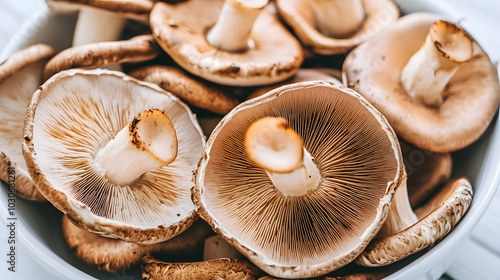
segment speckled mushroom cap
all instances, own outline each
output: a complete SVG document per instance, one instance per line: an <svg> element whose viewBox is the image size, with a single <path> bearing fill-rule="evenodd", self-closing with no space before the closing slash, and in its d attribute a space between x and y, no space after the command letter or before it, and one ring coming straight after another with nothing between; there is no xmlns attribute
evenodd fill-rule
<svg viewBox="0 0 500 280"><path fill-rule="evenodd" d="M371 38L392 24L399 16L399 10L396 4L391 0L362 0L365 11L365 18L360 28L352 35L346 38L334 38L323 35L316 27L317 24L313 9L309 0L277 0L276 2L279 13L287 24L290 26L303 45L313 52L318 54L329 55L344 53L348 51Z"/></svg>
<svg viewBox="0 0 500 280"><path fill-rule="evenodd" d="M133 70L129 74L134 77L141 80L154 83L177 96L188 104L211 111L218 114L226 114L239 103L236 98L223 91L211 86L205 81L196 79L177 68L169 66L159 65L152 65Z"/></svg>
<svg viewBox="0 0 500 280"><path fill-rule="evenodd" d="M356 259L356 263L365 266L379 266L391 264L408 256L436 244L448 234L458 223L465 214L472 201L473 191L471 184L466 178L462 177L451 181L437 194L423 206L415 210L415 213L419 219L419 222L401 232L372 241L365 251Z"/></svg>
<svg viewBox="0 0 500 280"><path fill-rule="evenodd" d="M304 59L304 55L301 45L286 29L278 20L276 16L267 10L263 10L255 22L252 31L251 38L255 43L255 47L243 52L227 52L210 45L206 38L206 33L216 22L225 0L191 0L182 3L170 4L159 2L154 6L150 16L150 26L158 43L181 67L195 75L219 84L239 86L251 86L272 84L289 78L297 71Z"/></svg>
<svg viewBox="0 0 500 280"><path fill-rule="evenodd" d="M149 0L115 0L111 1L107 0L46 0L47 5L52 9L56 11L63 11L65 12L77 10L83 7L96 9L117 14L124 17L139 20L146 21L153 6L155 1Z"/></svg>
<svg viewBox="0 0 500 280"><path fill-rule="evenodd" d="M23 124L27 106L29 105L32 95L42 83L42 70L46 62L56 51L50 46L42 44L37 44L21 50L13 54L4 62L0 66L0 113L0 179L9 183L9 167L15 168L15 184L16 194L20 197L30 200L44 201L45 199L41 193L36 189L30 176L22 153L21 144Z"/></svg>
<svg viewBox="0 0 500 280"><path fill-rule="evenodd" d="M403 168L399 145L394 133L382 115L360 95L344 86L329 82L315 81L291 84L276 89L266 94L242 103L225 116L209 137L195 176L195 186L193 190L193 200L201 217L205 220L232 245L259 267L273 276L291 278L313 277L325 274L350 262L361 252L381 227L386 218L395 188L401 183ZM255 121L268 116L283 117L302 139L305 148L311 155L321 173L322 180L317 188L301 196L285 196L274 186L266 172L251 162L245 152L243 141L247 129Z"/></svg>
<svg viewBox="0 0 500 280"><path fill-rule="evenodd" d="M146 244L164 241L180 233L188 227L197 217L191 200L192 174L205 143L201 129L189 108L176 97L152 84L139 81L120 72L98 69L92 70L72 69L55 74L37 90L28 109L23 132L23 151L29 171L38 189L53 205L66 214L78 226L89 231L108 237ZM133 183L126 185L113 185L95 161L97 153L140 112L153 108L164 111L174 125L178 141L177 157L169 165L146 172Z"/></svg>
<svg viewBox="0 0 500 280"><path fill-rule="evenodd" d="M82 68L97 67L115 63L132 62L139 62L153 59L159 55L161 50L154 39L152 35L139 35L127 40L122 41L104 42L93 43L69 48L62 51L53 57L46 65L44 69L44 79L46 80L56 73L65 70L75 68Z"/></svg>
<svg viewBox="0 0 500 280"><path fill-rule="evenodd" d="M425 13L415 13L403 17L377 37L363 44L351 52L347 57L343 65L344 81L347 85L360 93L376 107L388 120L398 135L406 141L420 148L435 152L444 153L453 151L466 147L479 138L486 129L496 112L500 101L500 88L497 71L487 55L476 42L473 42L473 56L471 60L460 65L457 71L451 79L445 89L446 98L440 107L430 107L423 105L412 99L401 85L400 81L401 71L409 59L420 47L424 41L432 24L441 18L437 15Z"/></svg>

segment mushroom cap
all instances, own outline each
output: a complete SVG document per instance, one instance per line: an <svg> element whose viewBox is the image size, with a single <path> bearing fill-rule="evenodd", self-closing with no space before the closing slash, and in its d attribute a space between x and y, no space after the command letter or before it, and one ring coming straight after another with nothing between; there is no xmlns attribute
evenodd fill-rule
<svg viewBox="0 0 500 280"><path fill-rule="evenodd" d="M101 42L72 47L64 50L53 57L46 65L44 71L44 80L46 80L56 73L65 70L74 68L97 67L113 63L136 62L150 60L156 57L162 52L152 35L138 35L128 40L108 42Z"/></svg>
<svg viewBox="0 0 500 280"><path fill-rule="evenodd" d="M363 253L356 259L356 263L365 266L378 266L387 265L402 259L435 244L445 237L458 223L465 214L469 206L472 201L473 191L471 184L466 178L462 177L451 181L436 195L427 203L414 211L419 219L419 222L399 233L373 240Z"/></svg>
<svg viewBox="0 0 500 280"><path fill-rule="evenodd" d="M426 13L414 13L403 17L375 38L361 45L350 53L344 62L343 69L346 84L357 91L373 104L386 117L397 134L406 141L420 148L439 153L444 153L454 151L466 147L479 138L486 129L496 112L500 101L500 88L497 71L487 55L474 40L473 47L473 58L469 61L461 64L445 89L446 98L440 108L428 107L413 100L406 92L400 82L401 71L409 59L420 47L424 41L432 24L441 17Z"/></svg>
<svg viewBox="0 0 500 280"><path fill-rule="evenodd" d="M313 52L318 54L329 55L344 53L348 51L371 38L386 28L396 20L400 14L397 5L391 0L361 0L365 10L365 19L360 28L352 35L346 38L334 38L326 36L319 32L316 27L316 19L310 1L306 0L277 0L276 2L279 13L287 24L291 27L302 44Z"/></svg>
<svg viewBox="0 0 500 280"><path fill-rule="evenodd" d="M275 15L265 9L260 14L254 24L250 37L255 42L255 46L243 52L227 52L212 46L206 41L206 32L217 22L224 0L191 0L172 5L160 2L156 3L150 15L150 25L153 33L158 43L166 53L170 55L174 61L187 71L195 75L219 84L238 86L251 86L272 84L289 78L298 70L304 59L304 55L300 43L286 29L279 21Z"/></svg>
<svg viewBox="0 0 500 280"><path fill-rule="evenodd" d="M154 83L177 96L182 100L191 105L211 111L218 114L226 114L238 104L238 100L221 90L209 85L205 82L194 78L177 68L169 66L159 65L151 65L130 71L129 75L141 80Z"/></svg>
<svg viewBox="0 0 500 280"><path fill-rule="evenodd" d="M223 258L199 262L185 263L169 263L161 261L150 256L145 256L142 261L142 279L148 280L151 279L158 280L165 279L172 280L195 279L202 280L223 279L227 280L250 279L256 279L265 274L251 263L244 260Z"/></svg>
<svg viewBox="0 0 500 280"><path fill-rule="evenodd" d="M212 229L205 223L201 220L195 222L191 227L181 234L169 240L160 243L145 245L127 242L117 239L103 237L97 234L86 231L73 224L67 216L63 215L62 224L63 237L68 245L75 255L87 264L98 269L108 271L119 271L128 269L139 263L144 256L155 253L158 254L183 255L192 254L197 251L201 251L206 237L213 233Z"/></svg>
<svg viewBox="0 0 500 280"><path fill-rule="evenodd" d="M286 85L254 99L242 103L225 116L209 137L195 175L195 186L193 190L193 200L200 216L204 219L233 246L260 268L273 276L291 278L319 276L349 263L363 250L385 221L394 190L401 183L403 171L402 160L398 142L394 133L382 115L359 94L338 84L327 82L315 81ZM266 116L283 117L301 137L305 148L311 155L321 173L322 180L319 187L302 196L284 196L275 188L265 170L252 163L244 151L245 132L253 122Z"/></svg>
<svg viewBox="0 0 500 280"><path fill-rule="evenodd" d="M9 183L9 167L15 167L15 182L16 194L20 197L30 200L45 201L43 195L36 189L30 176L22 153L21 144L23 124L27 106L29 105L32 95L42 82L42 70L47 60L56 53L55 49L50 46L43 44L37 44L18 51L13 54L5 61L0 66L0 110L0 179Z"/></svg>
<svg viewBox="0 0 500 280"><path fill-rule="evenodd" d="M188 107L174 96L155 85L139 81L120 72L99 69L91 70L74 69L61 72L53 76L36 91L27 112L23 134L23 151L29 171L37 187L46 198L81 228L108 237L146 244L164 241L184 231L197 218L191 198L192 176L205 142L201 129ZM157 109L165 112L173 123L178 139L178 152L176 160L167 166L148 171L130 185L117 186L109 182L95 160L96 154L140 112L149 109Z"/></svg>
<svg viewBox="0 0 500 280"><path fill-rule="evenodd" d="M47 5L52 9L56 11L62 11L66 12L71 11L76 11L82 8L90 8L108 12L124 17L132 19L146 21L155 2L151 0L115 0L111 1L107 0L46 0Z"/></svg>

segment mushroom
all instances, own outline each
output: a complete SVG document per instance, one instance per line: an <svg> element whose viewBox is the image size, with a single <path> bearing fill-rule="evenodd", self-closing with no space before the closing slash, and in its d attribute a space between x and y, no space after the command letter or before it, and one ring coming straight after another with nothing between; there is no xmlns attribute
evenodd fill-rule
<svg viewBox="0 0 500 280"><path fill-rule="evenodd" d="M43 201L46 200L41 193L36 189L30 176L23 157L21 147L22 131L26 109L30 101L32 95L42 82L42 70L46 61L56 52L52 47L44 44L37 44L18 51L10 56L7 60L0 64L0 97L2 101L0 105L0 179L9 184L14 183L17 196L30 200ZM15 175L8 172L13 168L15 168Z"/></svg>
<svg viewBox="0 0 500 280"><path fill-rule="evenodd" d="M406 224L414 222L406 220L398 214L405 212L407 213L412 211L408 203L405 203L399 193L405 190L405 188L399 188L396 193L395 200L399 200L391 206L391 211L387 220L383 228L385 232L391 234L373 240L363 253L356 259L356 263L366 266L378 266L387 265L402 259L435 244L445 237L458 223L465 214L472 200L473 192L472 186L466 178L462 177L451 181L436 195L422 207L416 209L415 212L418 222L406 228Z"/></svg>
<svg viewBox="0 0 500 280"><path fill-rule="evenodd" d="M213 1L192 0L175 4L157 2L150 14L150 25L153 33L159 45L172 57L175 62L187 71L195 75L219 84L237 86L251 86L271 84L284 80L290 77L297 71L304 59L304 55L300 43L281 24L274 14L264 9L269 0L250 1L246 0L219 0Z"/></svg>
<svg viewBox="0 0 500 280"><path fill-rule="evenodd" d="M243 255L242 255L223 238L219 235L214 235L209 237L205 239L203 254L203 259L204 261L222 258L237 259L244 259Z"/></svg>
<svg viewBox="0 0 500 280"><path fill-rule="evenodd" d="M23 152L30 173L37 187L46 198L81 228L107 237L145 244L157 243L176 236L190 226L197 217L190 196L190 190L193 183L191 178L205 142L201 129L187 106L171 94L152 84L139 81L120 72L101 69L89 70L73 69L60 72L53 76L36 91L26 114L23 136Z"/></svg>
<svg viewBox="0 0 500 280"><path fill-rule="evenodd" d="M465 31L449 22L439 21L440 16L424 13L415 13L403 17L374 39L361 45L348 55L343 65L344 81L347 85L360 93L384 114L398 135L406 141L420 148L437 153L445 153L464 148L476 140L486 129L496 112L500 101L500 88L497 71L485 52L479 46ZM472 50L471 60L457 65L456 61L463 61L462 56L469 56ZM434 97L423 97L427 92L435 92ZM422 100L432 100L427 106ZM412 88L411 93L406 90L407 86ZM433 91L428 91L427 87L434 87ZM456 46L459 50L452 50L452 46ZM438 75L436 79L431 78L434 74ZM413 98L410 94L421 96ZM450 65L454 70L449 69Z"/></svg>
<svg viewBox="0 0 500 280"><path fill-rule="evenodd" d="M206 145L195 175L195 186L193 190L193 200L200 216L204 219L235 248L265 272L277 277L296 278L323 275L352 261L376 234L386 217L394 190L402 182L403 168L399 145L394 133L382 115L356 92L331 82L315 81L291 84L276 89L264 95L244 102L227 114L212 133Z"/></svg>
<svg viewBox="0 0 500 280"><path fill-rule="evenodd" d="M184 263L169 263L161 261L150 256L145 256L142 261L142 279L147 280L151 279L158 280L166 279L173 280L189 279L208 280L216 279L237 280L245 280L256 279L265 274L251 263L245 260L222 258L208 261Z"/></svg>
<svg viewBox="0 0 500 280"><path fill-rule="evenodd" d="M118 41L128 18L143 22L147 24L149 14L154 4L153 0L120 0L106 1L84 0L46 0L47 5L55 12L64 11L79 11L78 17L73 37L73 46L77 46L106 41Z"/></svg>
<svg viewBox="0 0 500 280"><path fill-rule="evenodd" d="M44 80L46 80L56 73L65 70L73 68L95 68L101 66L105 66L113 70L121 70L121 66L116 64L127 62L139 62L153 59L160 54L161 50L156 43L152 35L139 35L128 40L109 42L102 42L83 45L66 49L54 56L46 65L44 71Z"/></svg>
<svg viewBox="0 0 500 280"><path fill-rule="evenodd" d="M64 238L69 247L77 257L87 264L98 269L108 271L119 271L128 269L140 263L141 259L148 254L166 254L181 258L195 255L202 251L204 239L214 231L205 223L201 220L195 222L191 227L181 234L169 240L160 243L145 245L127 242L121 240L103 237L97 234L83 230L75 225L64 215L62 221L62 229Z"/></svg>
<svg viewBox="0 0 500 280"><path fill-rule="evenodd" d="M305 0L277 0L276 2L279 13L287 24L291 27L301 43L314 53L326 55L340 54L346 52L371 38L392 24L399 16L399 10L396 4L391 0L352 0L348 1L340 0L315 0L311 1Z"/></svg>
<svg viewBox="0 0 500 280"><path fill-rule="evenodd" d="M187 103L196 107L202 108L218 114L226 114L239 103L237 99L219 89L212 86L200 80L194 78L177 68L169 66L157 65L151 65L130 71L129 75L141 80L154 83L158 85L162 88L174 94Z"/></svg>

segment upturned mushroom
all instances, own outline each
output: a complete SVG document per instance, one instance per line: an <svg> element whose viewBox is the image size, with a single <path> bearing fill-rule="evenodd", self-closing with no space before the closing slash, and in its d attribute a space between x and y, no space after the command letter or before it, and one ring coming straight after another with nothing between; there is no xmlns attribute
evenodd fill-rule
<svg viewBox="0 0 500 280"><path fill-rule="evenodd" d="M479 138L486 129L496 112L500 101L500 88L497 71L487 55L468 33L458 26L450 22L440 20L440 16L424 13L415 13L403 17L377 37L363 44L351 52L344 61L343 70L346 83L365 97L386 116L397 134L406 141L420 148L434 152L445 153L464 148Z"/></svg>
<svg viewBox="0 0 500 280"><path fill-rule="evenodd" d="M155 2L151 0L115 0L111 1L95 0L46 0L47 5L54 11L59 12L78 11L78 17L73 37L73 46L78 46L93 43L119 40L127 19L137 20L147 24L150 12Z"/></svg>
<svg viewBox="0 0 500 280"><path fill-rule="evenodd" d="M111 271L119 271L126 270L140 263L141 259L148 254L169 255L179 259L193 257L200 254L203 250L203 245L205 238L213 233L212 229L204 222L201 219L195 222L191 227L181 234L169 240L155 244L145 245L127 242L117 239L103 237L97 234L86 231L76 226L64 215L62 221L62 229L64 238L69 247L77 257L87 264L100 270Z"/></svg>
<svg viewBox="0 0 500 280"><path fill-rule="evenodd" d="M289 78L298 70L304 59L304 55L300 43L281 24L275 15L265 9L268 0L251 1L247 0L217 0L213 1L201 0L193 0L175 4L157 2L150 14L150 24L153 34L161 47L172 57L174 61L187 71L195 75L219 84L237 86L251 86L272 84Z"/></svg>
<svg viewBox="0 0 500 280"><path fill-rule="evenodd" d="M200 128L189 108L176 97L152 84L139 81L120 72L99 69L91 70L73 69L60 72L49 79L34 94L27 112L23 133L23 152L30 173L38 189L51 203L68 216L75 224L84 229L107 237L145 244L157 243L174 237L189 227L197 217L190 196L190 190L193 183L191 178L205 142Z"/></svg>
<svg viewBox="0 0 500 280"><path fill-rule="evenodd" d="M0 97L2 101L0 105L0 179L6 182L10 183L14 182L16 194L20 197L30 200L44 201L45 199L41 193L37 190L28 172L25 161L23 157L21 145L22 133L26 109L30 102L32 95L42 82L42 71L46 62L56 51L50 46L43 44L37 44L18 51L10 56L7 60L0 64ZM9 169L15 170L15 174L9 174Z"/></svg>
<svg viewBox="0 0 500 280"><path fill-rule="evenodd" d="M113 70L122 70L120 63L131 62L138 62L150 60L156 57L160 54L161 50L155 41L152 35L138 35L128 40L120 41L91 43L66 49L54 56L46 65L44 69L44 80L46 80L56 73L65 70L75 68L93 68L102 67Z"/></svg>
<svg viewBox="0 0 500 280"><path fill-rule="evenodd" d="M403 186L398 189L395 196L395 201L391 206L391 210L387 219L381 231L381 237L373 240L363 253L356 259L356 263L366 266L379 266L388 265L436 244L446 236L456 226L467 211L472 201L473 191L471 184L466 178L462 177L451 181L437 194L423 206L417 209L413 212L405 195L406 188Z"/></svg>
<svg viewBox="0 0 500 280"><path fill-rule="evenodd" d="M391 0L352 0L348 1L342 0L277 0L276 2L279 13L287 24L290 26L303 45L309 49L314 53L326 55L330 55L344 53L371 38L392 24L399 16L399 10L396 4Z"/></svg>
<svg viewBox="0 0 500 280"><path fill-rule="evenodd" d="M226 114L238 104L238 100L227 93L187 74L181 70L175 67L159 65L151 65L130 71L129 75L141 80L154 83L177 96L185 102L196 107L202 108L218 114Z"/></svg>
<svg viewBox="0 0 500 280"><path fill-rule="evenodd" d="M315 81L291 84L276 89L266 94L242 103L225 116L212 133L206 145L195 175L195 186L193 190L193 200L201 217L205 220L234 247L265 272L277 277L294 278L313 277L325 274L351 262L377 233L386 217L394 190L402 183L403 168L401 154L396 136L383 116L359 94L340 85L329 82Z"/></svg>

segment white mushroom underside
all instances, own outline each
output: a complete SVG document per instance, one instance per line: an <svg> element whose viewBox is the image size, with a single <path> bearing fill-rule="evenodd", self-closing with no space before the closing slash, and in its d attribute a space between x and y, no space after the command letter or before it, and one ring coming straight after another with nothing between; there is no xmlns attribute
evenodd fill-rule
<svg viewBox="0 0 500 280"><path fill-rule="evenodd" d="M34 123L33 140L35 156L41 170L53 187L67 195L71 206L87 220L96 219L95 215L122 223L144 227L152 227L169 224L180 220L193 209L190 192L192 185L191 176L202 150L203 145L199 130L192 124L185 108L176 103L168 96L146 87L109 75L101 75L99 84L92 76L76 75L70 84L66 78L61 82L54 85L37 107ZM179 149L177 159L169 165L146 173L139 182L131 186L114 186L106 180L102 171L94 162L94 155L140 112L153 107L166 112L174 124L179 140ZM94 215L89 215L79 204L89 206Z"/></svg>

